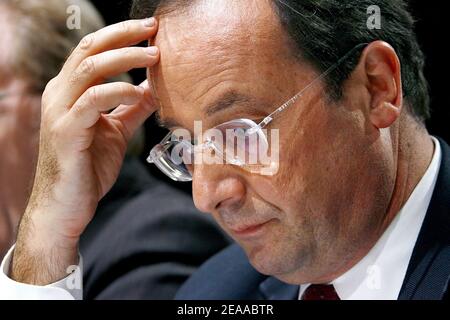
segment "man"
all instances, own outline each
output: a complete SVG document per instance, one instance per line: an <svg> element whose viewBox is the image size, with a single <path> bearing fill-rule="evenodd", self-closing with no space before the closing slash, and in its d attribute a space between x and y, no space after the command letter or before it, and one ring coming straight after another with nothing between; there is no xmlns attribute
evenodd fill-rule
<svg viewBox="0 0 450 320"><path fill-rule="evenodd" d="M227 239L214 224L195 210L191 198L148 174L135 155L140 146L139 132L128 147L127 156L118 179L109 195L102 200L97 209L96 216L81 238L80 250L84 259L84 296L89 299L122 298L137 298L156 299L173 298L178 288L200 263L228 244ZM2 76L0 87L0 144L3 155L0 160L0 258L4 255L14 242L17 225L27 203L28 192L32 183L38 152L41 95L48 81L58 73L66 58L84 36L104 27L103 20L93 6L85 0L0 0L0 27L5 31L0 38L1 48L11 48L0 52L0 68ZM80 29L70 29L66 27L68 5L77 6L80 10ZM127 76L121 75L118 79L128 80Z"/></svg>
<svg viewBox="0 0 450 320"><path fill-rule="evenodd" d="M445 142L429 136L421 121L428 115L428 94L422 74L423 58L414 35L412 20L402 1L301 1L241 0L155 1L145 0L134 3L138 17L156 15L158 19L134 20L104 29L84 39L68 60L58 77L50 82L44 95L43 131L36 183L20 229L16 245L2 266L5 274L10 266L8 285L14 288L22 283L44 286L30 289L37 294L45 292L54 297L71 297L56 281L65 277L65 267L79 263L77 251L78 240L94 211L97 202L107 192L117 176L126 144L134 130L157 109L162 123L171 129L184 128L194 132L194 120L201 120L204 128L238 128L238 123L252 124L244 129L245 138L260 132L263 127L279 130L279 161L271 176L247 171L251 164L239 158L228 158L213 140L198 139L202 150L215 150L226 157L227 164L190 163L184 158L187 170L165 156L164 148L158 146L149 158L169 174L175 172L182 179L192 178L194 202L199 209L211 213L219 223L242 247L252 267L239 248L233 247L206 264L179 293L179 298L394 299L441 299L445 297L450 272L449 221L450 196L448 191L450 152ZM135 67L151 67L152 91L147 84L137 87L120 84L98 85L97 79ZM367 29L367 8L375 4L384 9L383 28L378 30ZM124 47L148 38L152 46L146 49ZM112 142L107 149L99 148L107 137ZM115 105L121 105L108 115L103 113ZM161 146L184 142L176 139Z"/></svg>

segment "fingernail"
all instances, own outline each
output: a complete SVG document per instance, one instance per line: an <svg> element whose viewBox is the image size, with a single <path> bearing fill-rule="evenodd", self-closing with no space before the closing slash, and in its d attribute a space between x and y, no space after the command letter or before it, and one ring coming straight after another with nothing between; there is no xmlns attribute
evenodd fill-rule
<svg viewBox="0 0 450 320"><path fill-rule="evenodd" d="M158 49L157 47L151 46L153 47L149 47L145 48L146 52L150 55L152 56L156 56L157 55L159 50Z"/></svg>
<svg viewBox="0 0 450 320"><path fill-rule="evenodd" d="M155 18L153 17L149 18L148 18L143 21L145 22L143 22L145 27L153 27L155 24Z"/></svg>

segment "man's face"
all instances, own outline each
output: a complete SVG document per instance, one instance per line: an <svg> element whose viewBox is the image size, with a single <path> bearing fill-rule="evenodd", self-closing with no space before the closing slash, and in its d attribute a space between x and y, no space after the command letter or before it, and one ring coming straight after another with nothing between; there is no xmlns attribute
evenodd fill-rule
<svg viewBox="0 0 450 320"><path fill-rule="evenodd" d="M0 248L5 247L4 242L11 241L14 230L26 205L28 194L31 184L38 152L39 127L40 119L40 95L30 93L28 81L17 76L11 68L12 55L10 50L0 50L0 57L0 112L0 148L2 156L0 158L0 228ZM0 14L0 28L5 31L4 36L0 37L0 48L11 47L13 34L6 24L7 19ZM11 224L6 225L7 221Z"/></svg>
<svg viewBox="0 0 450 320"><path fill-rule="evenodd" d="M272 122L268 129L278 129L280 137L280 160L278 173L273 176L251 174L233 165L196 165L193 174L193 193L195 204L200 210L211 213L217 221L245 250L251 262L259 271L293 283L324 281L333 276L331 270L338 272L365 250L368 243L375 238L387 205L390 198L386 186L392 184L391 178L371 172L386 172L386 163L391 164L385 150L375 142L364 109L370 99L364 87L352 81L345 89L345 97L339 104L329 102L322 84L315 86L293 106ZM161 62L150 74L160 106L160 118L171 129L182 127L193 131L194 121L202 121L203 128L207 129L233 119L246 118L256 121L262 119L311 82L318 74L308 63L299 61L293 56L289 40L271 6L271 1L199 1L184 13L173 13L161 16L159 33L154 43L161 48Z"/></svg>

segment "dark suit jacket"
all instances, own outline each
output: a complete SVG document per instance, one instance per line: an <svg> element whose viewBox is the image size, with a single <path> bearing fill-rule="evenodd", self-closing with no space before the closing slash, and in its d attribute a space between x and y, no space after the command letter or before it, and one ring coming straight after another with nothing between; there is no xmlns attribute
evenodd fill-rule
<svg viewBox="0 0 450 320"><path fill-rule="evenodd" d="M435 188L426 216L413 252L399 296L400 300L419 299L448 299L450 272L450 148L444 141L440 140L442 151L442 161ZM269 277L259 273L250 265L246 256L242 249L236 245L233 245L208 261L185 283L177 294L177 299L208 299L233 300L250 299L289 300L298 298L298 286L285 284L273 277Z"/></svg>
<svg viewBox="0 0 450 320"><path fill-rule="evenodd" d="M111 191L100 203L95 217L83 235L80 244L80 250L83 257L84 271L84 299L172 299L180 286L204 261L230 244L229 238L220 230L209 216L196 211L190 196L149 175L144 167L137 159L127 158L117 182Z"/></svg>

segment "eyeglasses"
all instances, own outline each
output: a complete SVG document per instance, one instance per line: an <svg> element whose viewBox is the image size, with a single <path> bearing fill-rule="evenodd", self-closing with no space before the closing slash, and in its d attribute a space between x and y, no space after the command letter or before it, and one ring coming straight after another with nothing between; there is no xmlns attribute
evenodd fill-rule
<svg viewBox="0 0 450 320"><path fill-rule="evenodd" d="M0 101L5 100L9 98L16 97L24 97L33 96L33 94L32 93L24 92L13 92L3 91L5 92L0 92Z"/></svg>
<svg viewBox="0 0 450 320"><path fill-rule="evenodd" d="M24 95L20 93L3 91L1 92L0 93L0 116L2 116L7 112L8 108L6 105L5 105L8 100L9 99L13 97L20 97Z"/></svg>
<svg viewBox="0 0 450 320"><path fill-rule="evenodd" d="M303 96L305 92L333 72L347 59L353 54L368 44L363 42L355 47L334 64L295 95L258 123L248 119L235 119L219 125L206 131L204 139L197 139L204 142L191 141L189 131L182 129L178 129L170 133L157 145L151 151L147 161L154 164L172 180L182 182L192 181L192 176L195 164L203 163L210 164L228 164L237 166L249 172L265 175L274 175L278 169L278 158L272 155L278 155L277 131L271 130L271 141L269 145L267 126L286 109L293 105ZM270 149L271 157L267 156ZM198 157L199 153L203 157Z"/></svg>

